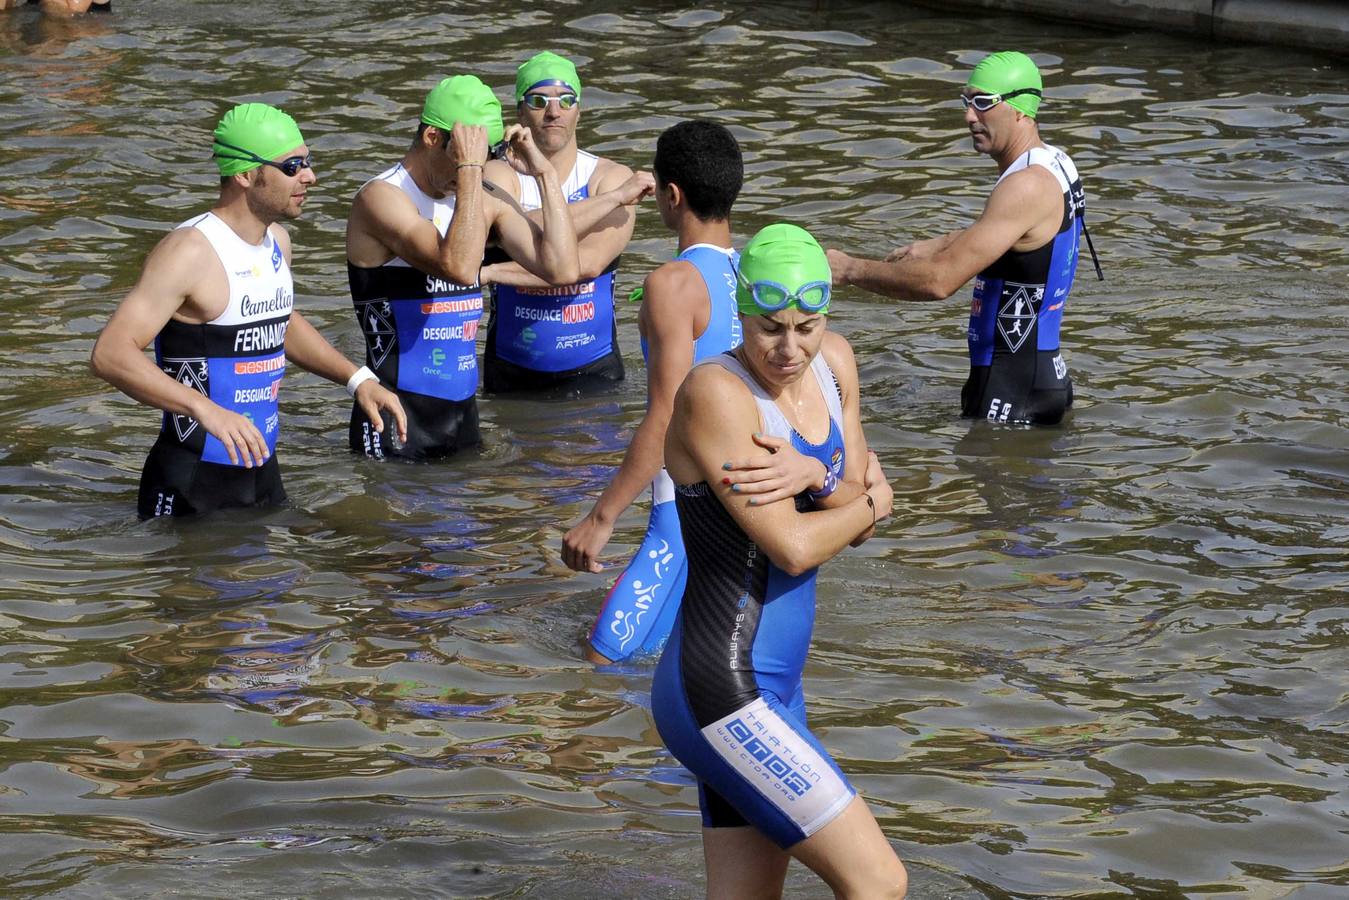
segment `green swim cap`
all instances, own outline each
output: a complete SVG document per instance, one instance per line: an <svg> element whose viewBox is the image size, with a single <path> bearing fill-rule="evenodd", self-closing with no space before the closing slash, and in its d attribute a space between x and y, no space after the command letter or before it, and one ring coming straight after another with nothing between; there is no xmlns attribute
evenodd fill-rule
<svg viewBox="0 0 1349 900"><path fill-rule="evenodd" d="M420 121L441 129L448 133L456 123L486 127L489 142L494 144L502 140L504 133L501 104L487 85L474 75L459 75L444 79L427 94Z"/></svg>
<svg viewBox="0 0 1349 900"><path fill-rule="evenodd" d="M223 116L215 129L212 151L221 176L231 176L262 166L261 160L272 160L298 148L305 143L297 124L292 117L279 109L264 103L247 103L233 107Z"/></svg>
<svg viewBox="0 0 1349 900"><path fill-rule="evenodd" d="M824 250L806 230L792 224L778 223L763 228L745 246L739 258L736 300L739 311L745 315L766 315L793 304L804 312L828 313L832 275ZM758 297L756 301L752 285L758 288Z"/></svg>
<svg viewBox="0 0 1349 900"><path fill-rule="evenodd" d="M980 61L971 73L967 82L968 86L985 93L1005 95L1019 90L1032 89L1038 93L1024 93L1006 100L1007 104L1034 119L1041 101L1042 81L1040 73L1033 61L1025 54L1015 51L1004 51L989 55Z"/></svg>
<svg viewBox="0 0 1349 900"><path fill-rule="evenodd" d="M528 91L539 86L558 85L568 88L580 99L582 86L576 68L570 60L548 51L544 51L533 56L518 68L516 81L515 98L517 105L521 102Z"/></svg>

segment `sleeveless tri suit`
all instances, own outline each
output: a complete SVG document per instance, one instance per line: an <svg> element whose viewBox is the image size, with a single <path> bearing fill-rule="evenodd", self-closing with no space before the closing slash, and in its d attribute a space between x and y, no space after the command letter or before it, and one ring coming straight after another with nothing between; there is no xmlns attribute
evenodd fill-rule
<svg viewBox="0 0 1349 900"><path fill-rule="evenodd" d="M597 278L572 285L534 289L495 284L484 356L484 387L487 392L529 391L585 381L605 383L624 379L623 361L618 349L614 297L614 281L618 262L616 258ZM568 204L589 198L589 184L600 158L579 150L574 167L560 189ZM542 201L535 178L518 173L520 204L525 210L540 209ZM507 259L503 253L493 259Z"/></svg>
<svg viewBox="0 0 1349 900"><path fill-rule="evenodd" d="M687 566L671 480L663 468L651 484L652 504L647 532L635 555L608 593L590 636L591 645L598 653L615 662L638 655L655 656L664 644L672 628L684 587ZM693 346L695 363L737 347L741 342L741 325L735 300L735 251L706 244L691 245L676 258L694 264L704 283L711 303L708 324ZM642 340L643 357L647 357L647 344Z"/></svg>
<svg viewBox="0 0 1349 900"><path fill-rule="evenodd" d="M359 405L353 405L349 434L350 449L373 458L395 456L419 459L439 458L480 443L479 424L475 395L478 384L476 337L483 309L483 294L479 285L462 285L422 272L397 256L379 267L358 267L348 262L348 277L354 308L366 343L366 365L375 372L384 386L398 394L407 417L407 440L400 448L392 445L393 423L386 418L383 434L377 433ZM400 162L377 177L405 192L423 217L433 222L443 237L455 212L455 197L437 200L425 194Z"/></svg>
<svg viewBox="0 0 1349 900"><path fill-rule="evenodd" d="M160 433L147 458L140 481L137 512L141 518L201 514L218 508L276 504L286 500L275 452L279 430L278 391L286 365L284 344L293 304L291 269L269 229L259 245L247 243L217 216L208 212L177 226L196 228L210 243L227 273L230 300L221 315L206 323L190 324L170 319L155 338L155 358L160 368L175 380L209 397L217 405L248 418L264 437L270 455L263 465L250 468L231 463L224 445L191 416L164 412Z"/></svg>
<svg viewBox="0 0 1349 900"><path fill-rule="evenodd" d="M801 678L814 625L816 568L793 578L777 568L741 529L706 482L676 486L676 501L688 558L688 578L675 627L653 677L652 708L657 728L671 752L697 779L704 827L754 826L786 849L823 828L847 807L856 792L807 727ZM830 431L823 444L810 444L791 428L781 411L733 356L725 355L703 364L719 364L738 375L755 395L764 432L789 439L797 450L820 460L841 478L844 462L842 410L837 383L821 353L810 367L829 409ZM810 510L812 503L804 493L796 498L798 511Z"/></svg>
<svg viewBox="0 0 1349 900"><path fill-rule="evenodd" d="M1056 424L1073 402L1072 382L1060 351L1059 334L1063 310L1074 280L1085 213L1084 190L1075 166L1065 152L1045 145L1029 150L1004 172L998 181L1035 164L1053 173L1062 189L1064 214L1055 238L1035 250L1020 252L1009 250L976 277L968 331L971 372L962 391L962 416L1003 423Z"/></svg>

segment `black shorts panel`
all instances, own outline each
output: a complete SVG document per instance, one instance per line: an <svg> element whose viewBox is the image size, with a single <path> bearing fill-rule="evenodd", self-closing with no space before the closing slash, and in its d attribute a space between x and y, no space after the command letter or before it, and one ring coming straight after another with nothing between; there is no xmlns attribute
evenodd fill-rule
<svg viewBox="0 0 1349 900"><path fill-rule="evenodd" d="M143 519L165 516L179 517L202 514L223 508L279 505L286 500L276 455L272 455L259 467L249 468L205 462L193 451L161 438L151 449L142 472L138 495L138 516Z"/></svg>
<svg viewBox="0 0 1349 900"><path fill-rule="evenodd" d="M400 391L399 397L407 417L407 440L397 447L393 440L396 430L392 417L384 414L384 429L382 433L376 432L361 407L353 403L349 432L349 446L352 451L373 458L395 457L418 460L427 460L447 457L461 450L481 446L477 400L471 397L461 401L451 401Z"/></svg>

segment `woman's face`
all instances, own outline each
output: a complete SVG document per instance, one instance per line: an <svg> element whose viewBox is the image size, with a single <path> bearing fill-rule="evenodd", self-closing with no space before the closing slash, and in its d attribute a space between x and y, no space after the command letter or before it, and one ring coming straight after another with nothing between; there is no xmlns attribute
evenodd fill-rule
<svg viewBox="0 0 1349 900"><path fill-rule="evenodd" d="M784 385L792 383L802 378L815 356L819 353L827 326L826 316L820 313L807 312L791 306L768 315L752 316L741 314L743 341L741 351L742 359L755 376L765 385Z"/></svg>

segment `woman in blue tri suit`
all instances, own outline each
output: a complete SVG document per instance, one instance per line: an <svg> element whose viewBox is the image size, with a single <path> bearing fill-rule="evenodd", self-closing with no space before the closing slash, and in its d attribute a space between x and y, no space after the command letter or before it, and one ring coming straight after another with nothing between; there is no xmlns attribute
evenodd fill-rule
<svg viewBox="0 0 1349 900"><path fill-rule="evenodd" d="M698 779L709 897L779 896L791 856L820 875L839 897L903 897L907 874L865 804L806 725L801 676L813 629L816 568L848 545L862 542L891 508L892 492L874 455L868 454L860 423L857 370L848 342L827 330L831 278L823 250L807 232L790 224L766 227L747 244L740 258L736 299L744 329L741 347L697 365L679 390L666 440L665 462L673 483L688 560L687 582L676 624L656 671L652 701L656 724L669 749ZM779 503L737 491L726 462L756 453L756 434L786 439L798 452L819 459L830 471L823 488Z"/></svg>

